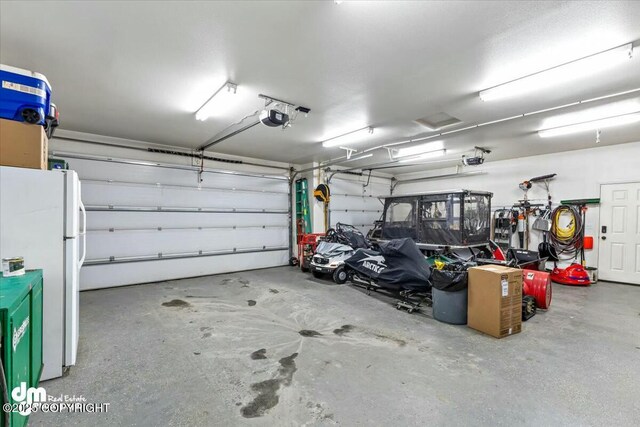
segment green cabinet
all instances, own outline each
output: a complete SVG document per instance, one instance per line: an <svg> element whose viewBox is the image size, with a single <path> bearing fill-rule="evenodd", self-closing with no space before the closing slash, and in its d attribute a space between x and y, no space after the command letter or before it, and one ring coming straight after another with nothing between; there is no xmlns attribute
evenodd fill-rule
<svg viewBox="0 0 640 427"><path fill-rule="evenodd" d="M42 270L31 270L20 276L6 277L0 276L0 361L4 369L10 403L14 403L11 397L11 391L23 383L28 387L37 387L42 369L42 299L43 295ZM11 414L11 427L19 427L27 424L28 417L15 412ZM4 425L4 420L0 416L0 425Z"/></svg>

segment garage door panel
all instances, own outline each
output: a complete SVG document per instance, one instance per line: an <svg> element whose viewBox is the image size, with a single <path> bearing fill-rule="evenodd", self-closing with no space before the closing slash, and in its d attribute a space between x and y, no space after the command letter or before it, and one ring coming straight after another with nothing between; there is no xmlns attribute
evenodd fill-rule
<svg viewBox="0 0 640 427"><path fill-rule="evenodd" d="M81 290L104 288L140 283L144 283L224 273L283 265L288 262L288 251L263 252L258 256L254 254L242 254L200 257L183 259L100 265L82 267L80 274L80 282ZM238 281L237 286L243 286Z"/></svg>
<svg viewBox="0 0 640 427"><path fill-rule="evenodd" d="M378 220L380 216L372 216L371 213L353 212L341 212L337 213L331 213L331 222L333 226L338 222L352 225L359 229L362 233L366 234L373 227L374 221Z"/></svg>
<svg viewBox="0 0 640 427"><path fill-rule="evenodd" d="M335 196L331 198L331 210L338 210L353 209L358 208L368 210L382 210L383 206L379 199L372 197L343 196L342 196Z"/></svg>
<svg viewBox="0 0 640 427"><path fill-rule="evenodd" d="M121 229L160 228L217 227L229 227L264 226L271 227L275 226L288 227L288 215L280 214L258 213L247 213L231 215L226 213L204 213L156 212L122 212L100 211L91 211L87 213L88 229Z"/></svg>
<svg viewBox="0 0 640 427"><path fill-rule="evenodd" d="M81 289L115 286L199 275L284 265L288 260L288 180L276 172L269 176L263 174L264 168L236 165L242 172L218 169L216 173L206 172L202 174L203 180L198 187L198 175L197 171L140 164L122 163L74 155L66 160L78 174L82 183L82 198L87 210L86 260L81 272ZM212 210L219 209L231 212L198 212L197 208ZM157 207L182 211L158 211ZM161 253L164 259L156 260Z"/></svg>
<svg viewBox="0 0 640 427"><path fill-rule="evenodd" d="M196 171L165 168L135 164L128 164L78 159L68 159L71 169L75 170L82 180L107 180L125 182L180 185L198 187L198 175ZM288 192L288 184L286 179L278 179L239 175L230 170L229 173L203 173L201 186L223 188L234 188L247 190Z"/></svg>
<svg viewBox="0 0 640 427"><path fill-rule="evenodd" d="M385 196L389 194L390 190L390 180L385 180L384 182L380 182L373 178L367 185L367 177L362 177L356 181L349 179L343 179L334 177L331 181L330 185L332 194L336 194L363 195L367 196L371 195L376 196Z"/></svg>
<svg viewBox="0 0 640 427"><path fill-rule="evenodd" d="M83 183L83 200L86 205L141 206L183 207L217 208L228 209L254 209L277 210L287 205L287 193L278 194L274 193L265 194L233 191L226 191L206 189L200 190L196 188L176 188L148 187L132 185L114 185L106 183L89 182Z"/></svg>
<svg viewBox="0 0 640 427"><path fill-rule="evenodd" d="M378 178L373 178L367 183L368 177L364 176L356 179L342 179L334 177L330 184L332 195L330 205L331 225L334 226L339 222L353 225L365 234L372 228L375 221L379 220L383 212L383 204L378 197L387 196L390 192L390 180Z"/></svg>
<svg viewBox="0 0 640 427"><path fill-rule="evenodd" d="M264 246L274 247L287 245L287 228L270 228L266 229L256 228L254 229L214 229L192 230L154 230L111 232L105 231L89 232L87 236L87 259L94 259L143 256L155 255L159 253L170 254L215 251L250 249L260 248Z"/></svg>

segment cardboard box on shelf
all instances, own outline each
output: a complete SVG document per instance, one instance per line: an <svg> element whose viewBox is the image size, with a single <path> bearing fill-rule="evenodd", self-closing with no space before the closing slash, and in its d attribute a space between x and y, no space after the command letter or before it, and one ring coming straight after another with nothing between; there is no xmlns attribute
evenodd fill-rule
<svg viewBox="0 0 640 427"><path fill-rule="evenodd" d="M43 126L29 124L12 120L0 119L0 165L47 170L48 150L48 140Z"/></svg>
<svg viewBox="0 0 640 427"><path fill-rule="evenodd" d="M472 328L497 338L501 338L521 332L522 324L522 270L518 269L495 265L486 265L468 269L468 326Z"/></svg>

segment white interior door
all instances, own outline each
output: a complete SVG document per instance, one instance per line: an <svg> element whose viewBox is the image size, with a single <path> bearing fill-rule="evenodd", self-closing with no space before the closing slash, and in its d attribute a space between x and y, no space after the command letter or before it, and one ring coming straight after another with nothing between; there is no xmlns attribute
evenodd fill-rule
<svg viewBox="0 0 640 427"><path fill-rule="evenodd" d="M640 183L601 185L600 232L599 259L599 274L601 279L634 284L640 284Z"/></svg>

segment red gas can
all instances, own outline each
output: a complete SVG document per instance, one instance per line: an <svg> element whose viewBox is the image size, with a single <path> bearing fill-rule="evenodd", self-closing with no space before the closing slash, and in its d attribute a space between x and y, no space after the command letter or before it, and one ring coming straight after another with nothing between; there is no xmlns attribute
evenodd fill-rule
<svg viewBox="0 0 640 427"><path fill-rule="evenodd" d="M529 270L524 269L523 272L523 294L533 296L535 298L537 307L544 309L548 309L550 305L552 296L552 291L551 278L549 272Z"/></svg>

